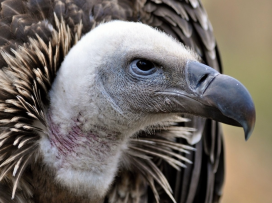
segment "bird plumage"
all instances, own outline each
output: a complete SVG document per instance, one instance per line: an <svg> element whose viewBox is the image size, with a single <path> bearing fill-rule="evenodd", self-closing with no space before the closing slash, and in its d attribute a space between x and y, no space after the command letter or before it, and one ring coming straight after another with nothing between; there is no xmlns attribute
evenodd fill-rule
<svg viewBox="0 0 272 203"><path fill-rule="evenodd" d="M0 113L2 130L0 137L0 165L1 169L0 184L0 202L83 202L108 202L168 202L175 201L180 203L201 202L218 202L222 194L222 187L224 180L224 159L222 133L220 126L216 121L192 116L184 116L191 120L175 116L168 117L156 125L152 125L152 121L144 120L137 125L138 129L135 135L136 129L131 130L132 137L127 137L125 142L115 144L122 146L121 151L116 162L111 166L113 171L109 177L103 179L103 175L96 182L81 171L68 172L60 170L56 178L58 167L52 167L56 162L51 160L50 154L54 153L54 149L50 148L51 144L65 153L73 149L69 143L76 133L84 135L80 110L74 118L74 125L67 130L61 141L57 140L60 136L59 127L56 122L58 115L51 115L48 107L53 109L53 113L62 111L61 101L64 107L69 107L70 98L75 101L79 98L72 97L61 97L61 87L57 81L65 74L58 69L66 63L72 65L77 64L75 57L69 61L68 54L84 35L98 26L97 30L108 24L97 25L113 20L138 21L160 29L192 49L186 49L169 37L164 38L162 33L158 33L158 41L166 39L180 50L187 52L187 59L200 60L221 72L221 65L211 25L200 2L196 0L186 0L182 1L170 0L121 0L117 1L97 0L68 1L60 0L53 1L49 0L36 1L32 0L6 0L1 2L0 37L0 43L1 53L0 64L2 68L0 74ZM122 118L122 108L113 102L108 109L117 113ZM96 125L89 134L84 137L95 136L99 131L107 132L107 130ZM118 123L113 122L112 128L116 128L109 133L112 137L111 143L117 140L113 131L118 131ZM99 46L93 53L103 52L103 48L108 51L110 42ZM80 183L92 180L91 187L96 184L97 188L89 188L76 183L77 179ZM63 91L63 95L72 88L78 92L77 86L69 84ZM107 25L112 29L122 27L117 21ZM83 81L82 77L87 73L81 71L80 80L76 80L77 84ZM68 72L71 81L77 73ZM118 90L112 90L111 95L118 95ZM139 29L133 30L134 33L143 31L140 25ZM95 56L90 56L92 63L96 63ZM149 35L149 43L155 35ZM150 126L146 129L146 122L150 122ZM80 165L80 159L73 167ZM69 110L64 108L64 112L68 114ZM61 147L64 140L66 148ZM109 94L110 87L105 87ZM65 137L72 128L72 133ZM90 191L98 190L93 195ZM77 51L78 57L83 54ZM81 101L82 105L89 102ZM106 148L108 143L102 143ZM199 57L194 54L191 50L197 53ZM79 62L87 64L84 60ZM103 181L108 181L104 186ZM122 161L118 160L122 155ZM117 97L114 101L119 101ZM102 195L97 195L101 191Z"/></svg>

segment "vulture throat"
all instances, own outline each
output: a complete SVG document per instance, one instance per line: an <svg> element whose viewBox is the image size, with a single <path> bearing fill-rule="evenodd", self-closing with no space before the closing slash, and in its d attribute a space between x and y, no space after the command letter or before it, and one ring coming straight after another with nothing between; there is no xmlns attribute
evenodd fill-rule
<svg viewBox="0 0 272 203"><path fill-rule="evenodd" d="M99 25L80 39L80 25L74 38L75 44L72 48L70 30L61 25L59 30L54 30L51 44L45 44L41 38L30 39L31 51L40 54L39 60L43 65L43 69L16 69L17 64L27 67L30 60L34 61L25 46L14 52L15 57L2 53L5 60L10 68L1 71L1 83L11 85L4 91L17 96L10 100L6 100L7 105L13 105L13 109L24 109L27 113L23 119L10 117L14 121L12 131L4 132L17 134L27 131L32 144L28 145L20 144L21 151L0 165L7 166L5 173L15 166L13 174L16 178L12 195L14 198L20 177L30 160L35 159L52 178L51 184L70 194L87 199L93 202L101 202L109 193L119 170L125 169L133 171L137 169L142 175L144 182L151 187L157 203L159 199L154 181L164 190L174 202L170 187L166 179L150 156L158 157L177 169L187 166L183 162L191 162L178 152L188 153L195 149L189 146L175 143L178 132L184 139L193 130L180 126L179 123L187 121L181 115L194 115L237 126L243 127L246 139L248 139L254 127L255 119L255 109L250 95L244 86L234 78L221 74L212 68L200 63L197 54L173 38L162 32L141 23L114 21ZM56 59L62 53L65 57L57 71ZM138 136L143 131L150 132L149 139ZM152 137L152 131L159 129L161 133ZM19 77L32 78L33 74L36 79L33 84L31 79L26 80ZM55 51L54 46L62 48L61 52ZM64 23L55 18L57 25ZM162 147L160 154L156 151L158 147ZM68 42L58 39L64 36ZM163 134L164 129L169 129L168 133ZM22 54L29 58L21 58ZM16 82L10 84L10 79ZM34 160L31 166L35 167Z"/></svg>

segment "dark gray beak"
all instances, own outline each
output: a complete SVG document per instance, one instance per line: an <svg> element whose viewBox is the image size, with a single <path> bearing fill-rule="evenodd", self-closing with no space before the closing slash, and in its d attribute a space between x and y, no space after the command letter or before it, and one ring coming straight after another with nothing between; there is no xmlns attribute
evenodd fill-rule
<svg viewBox="0 0 272 203"><path fill-rule="evenodd" d="M243 127L245 134L246 141L250 136L254 128L255 122L255 109L253 101L247 89L237 80L229 76L220 74L220 73L210 67L200 63L192 61L187 63L185 72L187 84L195 96L194 99L200 103L201 108L195 108L195 112L193 114L202 116L213 119L217 121L236 126L240 126Z"/></svg>

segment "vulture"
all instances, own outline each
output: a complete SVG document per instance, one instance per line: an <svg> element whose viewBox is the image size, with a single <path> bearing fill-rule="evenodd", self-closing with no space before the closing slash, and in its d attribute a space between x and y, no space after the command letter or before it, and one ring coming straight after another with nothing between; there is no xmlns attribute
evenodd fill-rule
<svg viewBox="0 0 272 203"><path fill-rule="evenodd" d="M248 91L240 82L229 76L221 74L222 68L217 47L212 28L200 0L1 0L0 27L0 126L0 203L160 203L215 203L220 201L224 179L224 145L221 126L218 122L243 127L247 140L254 129L255 118L254 104Z"/></svg>

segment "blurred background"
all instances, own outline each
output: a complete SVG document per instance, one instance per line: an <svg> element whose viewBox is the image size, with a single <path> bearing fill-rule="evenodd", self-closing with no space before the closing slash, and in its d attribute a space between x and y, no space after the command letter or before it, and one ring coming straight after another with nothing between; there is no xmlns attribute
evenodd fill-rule
<svg viewBox="0 0 272 203"><path fill-rule="evenodd" d="M214 31L222 57L224 73L234 77L243 83L247 88L251 94L255 103L257 118L255 129L249 140L245 143L242 129L223 125L225 137L226 155L226 179L222 203L272 203L272 101L272 0L202 0L214 29Z"/></svg>

